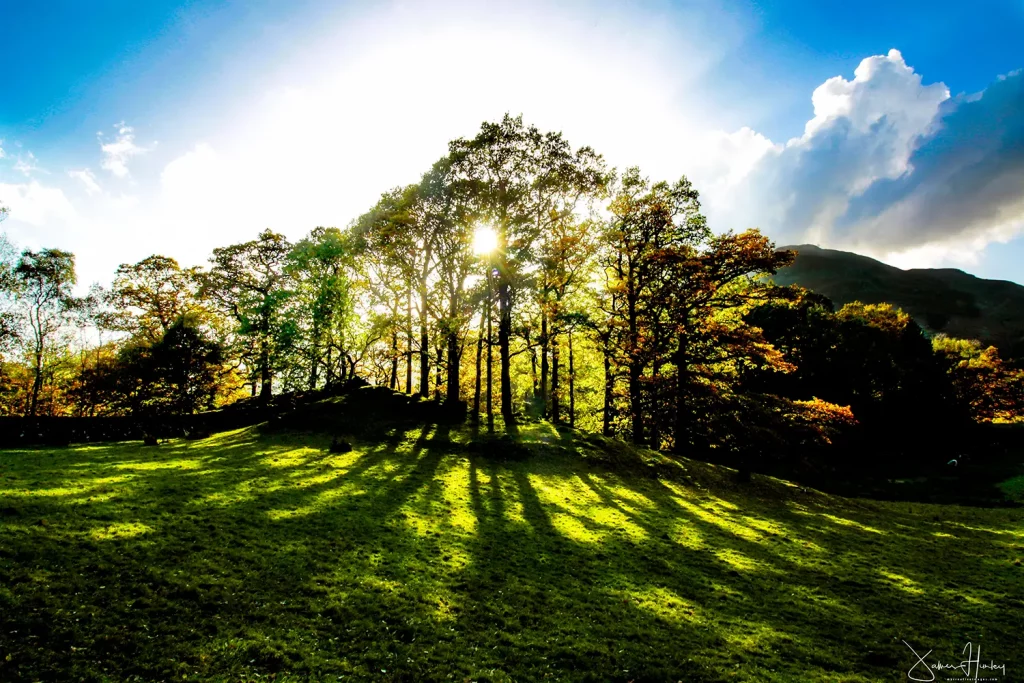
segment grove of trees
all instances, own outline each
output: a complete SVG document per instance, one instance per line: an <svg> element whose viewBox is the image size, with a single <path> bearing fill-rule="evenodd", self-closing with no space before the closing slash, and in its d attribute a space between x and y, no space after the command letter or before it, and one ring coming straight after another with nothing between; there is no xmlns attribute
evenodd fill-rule
<svg viewBox="0 0 1024 683"><path fill-rule="evenodd" d="M540 417L661 449L770 454L798 446L822 445L857 425L872 435L931 422L1014 421L1024 417L1024 371L1001 361L997 350L969 340L929 338L905 313L884 305L849 304L837 312L826 298L796 288L775 286L770 277L794 258L756 230L716 235L703 216L698 191L687 179L650 179L635 167L617 173L590 147L574 148L560 133L544 132L509 115L484 125L475 137L451 141L445 154L414 185L392 188L345 228L317 227L296 243L268 228L246 242L215 248L205 267L183 268L171 256L155 255L118 268L110 285L76 297L75 255L58 249L16 251L5 239L0 246L0 414L16 416L156 415L205 411L240 399L269 402L276 393L331 389L354 377L450 405L491 428Z"/></svg>

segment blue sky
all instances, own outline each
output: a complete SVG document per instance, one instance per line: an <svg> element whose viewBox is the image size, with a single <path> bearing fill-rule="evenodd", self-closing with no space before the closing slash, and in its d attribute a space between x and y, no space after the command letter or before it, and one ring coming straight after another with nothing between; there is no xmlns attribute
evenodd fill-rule
<svg viewBox="0 0 1024 683"><path fill-rule="evenodd" d="M782 243L808 242L861 251L899 266L958 266L981 276L1024 281L1024 90L1018 70L1024 66L1024 2L630 2L316 2L0 2L4 75L0 91L0 201L12 210L2 229L20 246L58 246L76 251L82 282L108 282L116 265L159 252L193 265L203 262L214 247L250 238L265 226L298 238L316 225L345 225L390 187L415 180L457 135L472 135L481 121L512 111L545 128L563 130L572 143L592 145L619 169L635 163L655 178L689 175L701 190L712 225L721 230L758 226Z"/></svg>

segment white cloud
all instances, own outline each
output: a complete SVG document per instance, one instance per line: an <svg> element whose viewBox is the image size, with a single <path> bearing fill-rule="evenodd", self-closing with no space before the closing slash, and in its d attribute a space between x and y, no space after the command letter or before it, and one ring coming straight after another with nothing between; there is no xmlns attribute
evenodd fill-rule
<svg viewBox="0 0 1024 683"><path fill-rule="evenodd" d="M76 218L76 211L60 188L43 186L35 180L22 184L10 184L0 183L0 195L10 210L10 218L36 227L48 227L52 223L68 223Z"/></svg>
<svg viewBox="0 0 1024 683"><path fill-rule="evenodd" d="M68 175L81 181L85 187L87 194L91 196L101 192L101 188L95 176L89 168L68 171Z"/></svg>
<svg viewBox="0 0 1024 683"><path fill-rule="evenodd" d="M0 139L0 159L1 159L5 157L5 153L3 149L3 145L4 141L3 139Z"/></svg>
<svg viewBox="0 0 1024 683"><path fill-rule="evenodd" d="M781 152L783 146L774 143L763 135L747 127L730 134L720 131L711 132L697 139L694 143L695 154L693 160L685 170L687 175L704 194L711 197L729 195L757 167L762 158L769 154Z"/></svg>
<svg viewBox="0 0 1024 683"><path fill-rule="evenodd" d="M994 226L974 233L968 232L962 235L914 247L879 254L880 259L887 263L902 268L922 268L944 266L950 266L970 269L976 267L981 263L984 251L994 245L1008 243L1019 235L1024 234L1024 219Z"/></svg>
<svg viewBox="0 0 1024 683"><path fill-rule="evenodd" d="M15 244L35 249L47 247L65 249L75 253L80 292L84 292L92 282L108 282L118 264L124 261L126 252L130 254L130 260L136 260L150 254L145 244L148 230L139 230L140 225L149 226L139 197L132 195L109 196L99 193L73 204L61 188L45 185L33 180L26 183L0 184L0 197L11 210L2 228ZM142 251L142 256L132 258Z"/></svg>
<svg viewBox="0 0 1024 683"><path fill-rule="evenodd" d="M1024 228L1024 161L1018 152L1024 145L1024 75L1012 73L993 82L982 94L952 98L943 83L925 85L896 49L886 55L864 58L851 81L839 76L827 80L813 92L814 117L806 124L803 135L776 146L745 133L748 150L764 150L740 183L707 184L711 223L721 229L758 226L781 243L813 242L825 246L848 249L907 264L972 263L988 243L1009 240Z"/></svg>
<svg viewBox="0 0 1024 683"><path fill-rule="evenodd" d="M129 176L128 162L135 156L151 151L152 147L141 147L135 143L134 129L122 122L115 126L118 130L117 138L112 142L102 143L102 134L100 134L101 150L104 156L101 167L110 172L116 177L123 178Z"/></svg>

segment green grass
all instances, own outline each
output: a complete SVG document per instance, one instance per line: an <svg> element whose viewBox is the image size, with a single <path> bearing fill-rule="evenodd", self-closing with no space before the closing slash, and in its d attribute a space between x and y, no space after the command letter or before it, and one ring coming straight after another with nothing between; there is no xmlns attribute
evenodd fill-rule
<svg viewBox="0 0 1024 683"><path fill-rule="evenodd" d="M352 454L330 455L326 436L241 429L196 442L174 441L149 449L137 443L0 451L0 680L111 680L838 681L904 680L913 660L902 639L956 662L966 640L982 646L984 657L1007 663L1007 681L1023 675L1019 647L1024 621L1024 514L1018 509L983 509L846 500L756 475L751 484L734 484L728 470L634 451L618 443L570 435L537 423L522 429L521 444L470 442L469 432L431 426L393 433L378 441L356 442Z"/></svg>

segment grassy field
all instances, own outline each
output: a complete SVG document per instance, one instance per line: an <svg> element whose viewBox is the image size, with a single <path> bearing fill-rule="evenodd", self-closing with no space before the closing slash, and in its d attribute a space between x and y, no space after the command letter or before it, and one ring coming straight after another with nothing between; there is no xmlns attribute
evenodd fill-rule
<svg viewBox="0 0 1024 683"><path fill-rule="evenodd" d="M535 424L524 427L518 445L473 441L468 430L431 426L393 431L381 440L355 442L353 453L330 455L326 436L298 433L262 434L255 428L146 448L137 443L0 451L0 681L109 681L133 680L634 681L902 681L915 660L901 640L955 662L967 640L981 646L983 657L1007 664L1005 680L1024 680L1021 634L1024 630L1024 511L862 501L833 497L764 477L734 485L729 471L699 462L678 461Z"/></svg>

